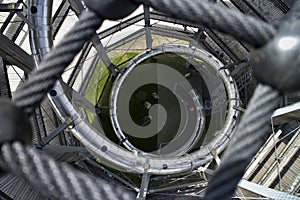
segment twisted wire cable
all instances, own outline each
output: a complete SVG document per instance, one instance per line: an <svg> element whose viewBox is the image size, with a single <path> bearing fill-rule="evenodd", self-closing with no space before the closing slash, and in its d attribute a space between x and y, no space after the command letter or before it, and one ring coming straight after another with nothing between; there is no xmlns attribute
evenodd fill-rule
<svg viewBox="0 0 300 200"><path fill-rule="evenodd" d="M76 55L82 48L85 42L89 41L92 37L95 32L101 25L103 21L98 14L90 10L88 11L83 11L80 17L78 22L74 25L73 29L63 38L59 44L46 55L44 60L40 64L38 69L37 69L32 72L30 77L24 84L16 94L15 101L16 105L20 107L24 112L30 115L41 102L46 95L49 91L54 85L64 71L64 70L72 61Z"/></svg>
<svg viewBox="0 0 300 200"><path fill-rule="evenodd" d="M53 159L31 147L25 147L20 142L16 142L11 144L6 143L1 146L0 161L1 169L5 169L9 171L13 171L18 177L23 177L33 185L38 188L44 193L55 199L82 200L109 200L122 199L126 200L134 198L133 194L128 192L122 187L106 183L94 177L74 169L68 165L59 163Z"/></svg>
<svg viewBox="0 0 300 200"><path fill-rule="evenodd" d="M274 111L278 106L280 94L279 91L267 86L259 85L256 89L253 95L246 111L236 131L225 152L222 163L211 178L206 192L205 199L209 200L222 199L230 199L234 193L238 183L242 178L246 168L249 164L262 145L265 142L272 132L271 127L271 118ZM283 23L289 23L300 19L300 2L296 1L290 11L282 20Z"/></svg>
<svg viewBox="0 0 300 200"><path fill-rule="evenodd" d="M59 199L129 199L128 193L119 188L112 187L92 177L90 177L65 165L61 166L52 159L40 154L30 147L25 147L19 143L11 144L3 144L1 148L0 157L0 166L23 177L47 194ZM235 139L230 143L223 162L209 184L205 199L220 199L229 198L233 193L237 183L240 179L247 164L270 133L269 120L272 113L277 106L279 93L271 88L260 85L256 90L247 110L236 133ZM276 32L273 26L235 11L219 7L209 3L198 0L197 1L179 0L134 0L140 3L146 3L158 10L164 12L173 17L199 24L230 34L236 38L248 42L251 46L260 47L273 37ZM90 11L83 13L81 18L72 31L65 39L48 54L38 70L34 71L29 79L17 94L15 101L18 106L22 108L25 113L31 114L54 84L74 57L80 50L85 42L92 37L96 29L102 24L102 19L96 14Z"/></svg>
<svg viewBox="0 0 300 200"><path fill-rule="evenodd" d="M149 5L157 10L162 12L172 17L177 19L184 20L220 31L228 34L238 39L246 42L250 45L255 47L259 47L267 43L268 40L273 37L276 32L275 28L271 25L253 17L245 15L238 11L216 5L206 1L200 0L158 0L133 0L139 3L144 3Z"/></svg>
<svg viewBox="0 0 300 200"><path fill-rule="evenodd" d="M272 131L270 124L271 117L274 111L278 106L280 94L279 91L264 85L259 85L256 89L251 99L247 109L242 118L235 133L226 150L221 164L214 174L209 182L205 198L207 200L226 199L230 199L235 191L237 184L241 179L247 166L250 162L261 146L267 139Z"/></svg>

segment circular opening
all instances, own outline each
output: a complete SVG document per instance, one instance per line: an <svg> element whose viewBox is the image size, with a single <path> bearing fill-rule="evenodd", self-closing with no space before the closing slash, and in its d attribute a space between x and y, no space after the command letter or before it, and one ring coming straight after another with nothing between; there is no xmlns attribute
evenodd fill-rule
<svg viewBox="0 0 300 200"><path fill-rule="evenodd" d="M35 6L31 6L30 10L32 14L36 14L38 11L37 7Z"/></svg>
<svg viewBox="0 0 300 200"><path fill-rule="evenodd" d="M51 90L50 93L51 96L56 96L57 94L56 90Z"/></svg>
<svg viewBox="0 0 300 200"><path fill-rule="evenodd" d="M226 93L222 81L211 72L203 67L205 61L194 58L189 59L187 55L170 52L155 54L148 53L148 57L129 67L126 72L118 76L112 91L112 99L110 102L110 107L115 109L114 113L111 113L114 129L119 138L127 137L129 139L124 144L128 149L141 151L157 155L169 155L167 156L181 155L193 149L201 138L205 125L206 120L214 119L215 115L212 111L213 107L220 112L216 105L215 101L211 98L209 90L218 86L217 94L220 99L226 101ZM209 80L213 80L214 85L212 86L205 84ZM222 128L218 124L215 128ZM113 93L117 93L116 97Z"/></svg>
<svg viewBox="0 0 300 200"><path fill-rule="evenodd" d="M83 143L105 162L117 164L114 168L137 173L143 171L146 157L149 158L149 174L160 174L163 169L163 174L178 173L189 170L191 165L185 164L192 162L192 166L196 167L206 163L212 158L207 153L207 149L216 149L218 155L226 145L231 135L232 128L236 123L232 116L239 115L234 108L239 106L239 101L229 101L234 98L238 98L236 84L228 84L233 79L223 70L219 70L223 65L216 63L214 59L208 58L208 53L185 46L165 45L144 53L140 54L131 60L120 74L113 79L105 79L102 84L111 86L102 90L102 98L98 106L102 106L101 115L95 114L95 107L92 105L83 98L65 88L55 88L58 94L66 93L66 96L60 95L52 99L57 105L66 108L68 114L76 117L76 129L72 129L73 133L80 138ZM129 132L125 126L128 126L127 119L135 126L137 131ZM147 151L143 149L146 145L152 146L152 138L158 148ZM158 134L153 137L148 134L152 130L157 130ZM65 104L65 97L69 98L71 104ZM141 124L143 117L151 119ZM167 131L175 126L177 131ZM139 138L134 138L135 133ZM137 104L140 108L136 110ZM123 138L127 138L124 142Z"/></svg>
<svg viewBox="0 0 300 200"><path fill-rule="evenodd" d="M102 152L106 152L108 150L107 146L102 146L101 149Z"/></svg>
<svg viewBox="0 0 300 200"><path fill-rule="evenodd" d="M163 164L163 169L167 169L168 167L168 165L167 164Z"/></svg>

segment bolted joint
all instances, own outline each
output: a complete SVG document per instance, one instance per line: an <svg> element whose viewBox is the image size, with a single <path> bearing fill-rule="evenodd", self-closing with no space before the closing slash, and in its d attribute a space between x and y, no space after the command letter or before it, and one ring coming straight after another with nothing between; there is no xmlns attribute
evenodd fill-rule
<svg viewBox="0 0 300 200"><path fill-rule="evenodd" d="M31 125L29 121L29 117L19 108L11 102L7 100L0 99L0 146L4 143L8 142L19 141L23 143L24 144L31 144L32 138L32 132Z"/></svg>
<svg viewBox="0 0 300 200"><path fill-rule="evenodd" d="M282 26L279 32L272 41L271 41L265 46L260 49L253 51L251 56L251 60L250 62L253 67L255 78L260 82L268 85L281 91L285 93L290 93L300 91L300 28L300 24L299 20L286 23Z"/></svg>
<svg viewBox="0 0 300 200"><path fill-rule="evenodd" d="M88 8L98 13L102 18L111 20L115 20L123 18L127 16L135 10L139 5L131 0L84 0L85 3Z"/></svg>

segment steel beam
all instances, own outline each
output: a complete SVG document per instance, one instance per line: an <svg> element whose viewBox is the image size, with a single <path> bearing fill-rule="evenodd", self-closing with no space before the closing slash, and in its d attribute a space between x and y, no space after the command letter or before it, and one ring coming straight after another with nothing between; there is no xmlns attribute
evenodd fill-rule
<svg viewBox="0 0 300 200"><path fill-rule="evenodd" d="M8 16L7 16L0 29L0 32L3 33L4 33L4 32L8 25L11 21L15 14L14 10L13 12L10 12Z"/></svg>
<svg viewBox="0 0 300 200"><path fill-rule="evenodd" d="M286 14L289 10L290 8L281 0L271 0L271 2L273 2L275 6L279 8L282 12Z"/></svg>
<svg viewBox="0 0 300 200"><path fill-rule="evenodd" d="M108 56L106 51L105 51L98 34L97 36L96 32L91 41L95 48L96 48L100 55L100 57L96 57L98 60L94 62L98 62L100 59L101 58L106 67L110 70L113 75L115 75L116 74L115 67L111 62ZM77 16L78 15L79 17L80 13L84 10L84 7L81 1L79 0L71 0L73 1L69 1L72 9L73 9ZM90 70L94 71L95 66ZM86 79L89 79L89 77L86 77Z"/></svg>
<svg viewBox="0 0 300 200"><path fill-rule="evenodd" d="M119 70L116 67L111 61L106 51L105 50L103 45L99 38L99 36L95 34L93 38L92 37L92 41L95 47L99 53L102 60L104 64L110 71L113 76L117 75L116 74L116 70ZM98 61L96 61L98 64L99 58Z"/></svg>
<svg viewBox="0 0 300 200"><path fill-rule="evenodd" d="M208 34L212 39L229 57L231 59L234 61L235 61L239 60L238 56L234 53L232 49L230 49L228 45L218 36L218 39L215 33L211 30L210 29L206 29L206 31ZM181 20L174 19L164 15L163 13L156 12L152 12L150 13L151 19L153 19L166 22L173 23L185 26L189 26L192 27L197 28L200 26L197 24L195 24ZM246 51L250 51L249 50L246 45L239 41L236 41L242 46L240 47L246 49ZM223 62L223 60L220 56L213 54L216 56ZM207 44L203 44L206 46L207 46ZM211 51L209 52L213 52L215 51Z"/></svg>
<svg viewBox="0 0 300 200"><path fill-rule="evenodd" d="M233 77L234 76L235 77L242 74L244 72L250 67L250 65L249 61L245 59L246 60L236 63L232 63L234 64L234 68L231 73Z"/></svg>
<svg viewBox="0 0 300 200"><path fill-rule="evenodd" d="M162 13L156 11L152 11L151 13L150 11L150 15L151 19L153 19L166 22L177 24L185 26L189 26L191 27L198 28L199 26L199 24L196 24L182 20L175 19L165 15L166 14Z"/></svg>
<svg viewBox="0 0 300 200"><path fill-rule="evenodd" d="M289 194L284 192L278 191L252 182L242 179L239 183L238 186L251 192L255 194L262 195L260 196L266 197L272 199L283 199L296 200L300 200L300 198ZM210 174L211 176L214 172L213 170L207 169L203 169L204 172ZM201 167L200 166L199 170L202 171Z"/></svg>
<svg viewBox="0 0 300 200"><path fill-rule="evenodd" d="M73 87L74 84L83 66L84 62L86 59L92 47L91 43L85 43L85 45L83 47L79 57L69 78L67 82L67 84L71 87Z"/></svg>
<svg viewBox="0 0 300 200"><path fill-rule="evenodd" d="M130 188L135 191L138 192L139 190L134 184L129 182L120 176L114 173L108 169L104 167L99 163L89 158L86 159L86 160L88 164L92 165L92 166L97 168L101 170L102 171L107 174L111 174L113 178Z"/></svg>
<svg viewBox="0 0 300 200"><path fill-rule="evenodd" d="M57 136L63 132L63 130L67 128L70 123L65 122L60 125L52 132L45 138L41 141L41 146L43 147L49 143L51 141Z"/></svg>
<svg viewBox="0 0 300 200"><path fill-rule="evenodd" d="M273 121L274 125L282 124L283 123L287 123L292 121L299 120L300 116L300 102L298 102L291 105L282 108L276 109L272 116Z"/></svg>
<svg viewBox="0 0 300 200"><path fill-rule="evenodd" d="M61 145L48 145L43 148L43 151L51 153L56 153L54 152L61 153L76 153L89 154L89 151L84 147L67 146Z"/></svg>
<svg viewBox="0 0 300 200"><path fill-rule="evenodd" d="M89 156L90 154L90 152L84 147L72 146L54 145L47 145L41 149L40 148L39 146L35 147L39 150L43 150L42 151L48 154L57 160L61 162L74 162L82 159L82 157Z"/></svg>
<svg viewBox="0 0 300 200"><path fill-rule="evenodd" d="M250 10L253 11L253 12L256 16L262 20L267 22L267 19L261 14L248 2L244 0L230 0L231 3L243 13L247 13ZM245 6L249 9L249 10L244 9ZM241 5L244 5L243 9L241 6Z"/></svg>
<svg viewBox="0 0 300 200"><path fill-rule="evenodd" d="M121 40L119 40L110 45L106 47L105 48L106 52L109 52L129 42L143 35L144 33L145 35L145 30L143 29L141 29L127 36Z"/></svg>
<svg viewBox="0 0 300 200"><path fill-rule="evenodd" d="M81 83L79 91L80 95L84 96L85 93L91 78L97 66L100 59L100 55L96 55L93 59L92 64L92 66L90 66L89 72L85 75L83 83Z"/></svg>
<svg viewBox="0 0 300 200"><path fill-rule="evenodd" d="M101 39L103 39L113 34L130 26L135 24L140 21L144 19L144 13L137 15L124 21L123 21L116 25L111 27L111 28L106 29L106 30L99 33L97 34L99 35Z"/></svg>
<svg viewBox="0 0 300 200"><path fill-rule="evenodd" d="M1 57L0 58L0 96L3 97L10 98L12 97L11 92L8 76L7 69L7 67L5 63Z"/></svg>
<svg viewBox="0 0 300 200"><path fill-rule="evenodd" d="M146 162L144 164L144 170L142 178L142 180L139 192L137 196L137 199L140 200L145 200L146 198L147 192L148 194L148 190L150 179L150 173L149 175L148 170L150 167L149 162L149 158L146 158Z"/></svg>
<svg viewBox="0 0 300 200"><path fill-rule="evenodd" d="M12 42L15 42L18 37L20 33L23 29L23 28L25 25L25 21L24 21L20 22L20 23L13 36L11 39ZM24 16L25 18L27 17L25 16Z"/></svg>
<svg viewBox="0 0 300 200"><path fill-rule="evenodd" d="M231 48L230 50L230 48L220 36L212 30L207 28L206 27L206 32L212 39L223 51L225 53L235 62L241 59L239 59L239 58Z"/></svg>
<svg viewBox="0 0 300 200"><path fill-rule="evenodd" d="M63 0L59 7L58 8L52 19L53 35L53 39L55 38L59 30L67 16L70 9L70 5L68 1L67 0Z"/></svg>
<svg viewBox="0 0 300 200"><path fill-rule="evenodd" d="M240 187L256 194L260 195L269 199L283 199L296 200L300 200L300 198L289 194L284 192L278 191L274 189L269 188L265 186L260 185L255 183L244 180L241 180L239 183L239 187Z"/></svg>
<svg viewBox="0 0 300 200"><path fill-rule="evenodd" d="M156 189L153 189L149 190L149 194L153 194L158 193L166 192L166 193L173 190L177 190L190 188L194 186L194 187L198 187L199 185L203 185L201 186L206 187L208 183L208 182L204 180L200 180L200 181L189 183L184 183L179 185L179 184L174 186L164 187ZM196 196L194 197L199 197L197 198L201 199L203 198L199 198L201 196Z"/></svg>
<svg viewBox="0 0 300 200"><path fill-rule="evenodd" d="M144 11L145 29L146 41L146 45L147 49L151 49L152 47L152 39L150 27L151 27L150 22L151 18L150 17L150 7L148 5L144 5Z"/></svg>
<svg viewBox="0 0 300 200"><path fill-rule="evenodd" d="M9 12L16 11L14 12L23 11L23 3L7 3L5 4L1 3L0 6L0 12Z"/></svg>
<svg viewBox="0 0 300 200"><path fill-rule="evenodd" d="M32 57L17 45L10 40L4 35L1 32L0 35L0 39L1 43L0 48L0 56L6 61L10 64L15 65L19 67L25 71L25 72L30 73L34 68L34 63Z"/></svg>

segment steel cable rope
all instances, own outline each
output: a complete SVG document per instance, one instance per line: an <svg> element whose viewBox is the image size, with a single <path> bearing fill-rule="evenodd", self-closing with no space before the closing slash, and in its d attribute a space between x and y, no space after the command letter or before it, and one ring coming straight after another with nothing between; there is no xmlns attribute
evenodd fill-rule
<svg viewBox="0 0 300 200"><path fill-rule="evenodd" d="M54 125L54 122L52 118L51 120L50 114L46 111L45 107L41 104L40 106L41 108L47 116L51 123ZM25 81L21 76L16 70L14 66L13 65L9 65L11 68L12 66L12 68L19 78L22 83L26 82Z"/></svg>
<svg viewBox="0 0 300 200"><path fill-rule="evenodd" d="M61 165L53 159L37 151L31 147L26 147L18 142L12 144L8 143L1 144L0 163L1 168L12 172L18 176L23 177L34 186L40 189L44 193L57 199L130 199L132 196L122 188L107 184L96 178L85 174L66 165ZM35 109L41 102L48 92L54 85L66 67L70 64L77 53L79 53L84 43L90 39L101 25L103 20L93 11L82 12L80 19L75 25L70 33L48 54L38 68L31 73L30 77L23 85L20 90L16 92L15 104L21 108L26 114L31 115Z"/></svg>
<svg viewBox="0 0 300 200"><path fill-rule="evenodd" d="M230 142L225 153L221 164L214 174L209 182L205 198L206 200L225 199L230 199L235 191L237 184L241 179L247 166L250 162L261 146L268 138L271 132L270 120L274 111L278 106L280 93L278 91L268 86L260 85L256 89L253 96L250 101L248 107L241 120L241 121L236 130L234 136Z"/></svg>
<svg viewBox="0 0 300 200"><path fill-rule="evenodd" d="M1 168L11 171L18 175L24 177L47 194L52 195L56 198L75 199L120 199L129 198L128 193L117 187L110 186L80 172L76 171L65 165L61 166L55 161L47 156L42 155L31 147L25 147L20 143L16 142L12 144L5 143L1 146L0 161ZM242 175L241 171L243 171L249 160L249 155L255 154L256 150L265 139L270 129L268 121L273 111L277 106L279 93L267 86L259 85L237 130L236 136L229 145L228 150L225 155L224 162L216 173L218 177L212 180L209 185L206 199L223 199L231 196L238 181ZM143 1L137 0L135 1L141 3L146 3L160 11L177 18L204 25L211 28L230 34L236 38L247 42L251 45L257 47L261 46L273 37L276 31L272 26L256 19L231 10L219 7L203 1L173 0L164 0L160 1L148 0ZM15 102L25 113L30 114L40 103L46 94L52 87L61 74L81 48L86 41L90 39L102 22L98 15L90 11L82 14L79 21L65 39L50 52L46 57L39 68L32 73L30 78L18 92L16 97ZM225 171L230 169L229 173L222 173L222 166L226 166ZM231 187L222 187L226 184ZM220 198L214 198L217 194ZM233 171L231 167L236 167ZM245 140L246 136L250 139ZM231 180L230 184L226 181ZM238 170L235 164L238 164ZM251 134L255 131L255 135ZM233 153L234 156L229 156Z"/></svg>
<svg viewBox="0 0 300 200"><path fill-rule="evenodd" d="M37 70L35 70L31 73L30 77L24 84L18 92L17 90L16 96L14 100L16 105L20 107L26 114L30 115L34 110L41 102L46 95L64 71L66 67L70 64L77 53L79 53L82 47L86 41L90 40L97 30L101 25L103 21L97 14L91 11L83 12L78 21L74 26L72 30L66 36L52 51L47 54Z"/></svg>
<svg viewBox="0 0 300 200"><path fill-rule="evenodd" d="M42 192L55 199L85 200L110 199L132 199L132 195L128 191L126 192L124 188L106 183L101 180L74 169L68 165L59 163L48 156L42 154L32 147L26 147L18 142L12 144L4 143L1 148L1 156L0 166L5 169L9 167L9 170L14 172L18 177L23 177Z"/></svg>
<svg viewBox="0 0 300 200"><path fill-rule="evenodd" d="M154 0L133 0L136 2L141 3L145 3L149 5L157 10L177 19L184 20L197 24L201 25L229 34L235 38L246 42L250 45L255 47L259 47L265 44L274 36L276 32L275 28L271 25L267 23L257 19L251 16L244 15L243 13L227 8L218 6L211 3L198 0L197 1L183 0L162 0L158 1Z"/></svg>

